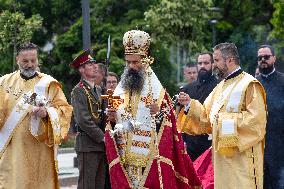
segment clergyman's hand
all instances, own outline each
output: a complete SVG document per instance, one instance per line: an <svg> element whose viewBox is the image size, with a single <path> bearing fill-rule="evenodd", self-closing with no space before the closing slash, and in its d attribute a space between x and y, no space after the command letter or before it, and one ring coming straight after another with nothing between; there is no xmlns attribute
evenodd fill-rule
<svg viewBox="0 0 284 189"><path fill-rule="evenodd" d="M150 112L151 116L152 115L156 114L159 110L159 106L155 103L154 103L149 106Z"/></svg>
<svg viewBox="0 0 284 189"><path fill-rule="evenodd" d="M189 103L191 99L188 94L184 93L185 92L180 92L179 94L178 101L179 103L185 106L187 106Z"/></svg>
<svg viewBox="0 0 284 189"><path fill-rule="evenodd" d="M47 115L47 111L45 107L43 106L36 106L32 109L34 110L32 111L34 116L42 118L45 118Z"/></svg>
<svg viewBox="0 0 284 189"><path fill-rule="evenodd" d="M115 122L114 123L116 122L117 114L115 109L111 108L106 110L107 120L111 122Z"/></svg>

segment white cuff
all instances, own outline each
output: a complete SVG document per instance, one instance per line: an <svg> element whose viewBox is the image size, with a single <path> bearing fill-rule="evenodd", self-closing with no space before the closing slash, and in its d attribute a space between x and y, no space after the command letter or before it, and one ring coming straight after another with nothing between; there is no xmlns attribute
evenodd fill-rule
<svg viewBox="0 0 284 189"><path fill-rule="evenodd" d="M184 111L187 112L188 112L188 111L190 107L190 102L185 106Z"/></svg>

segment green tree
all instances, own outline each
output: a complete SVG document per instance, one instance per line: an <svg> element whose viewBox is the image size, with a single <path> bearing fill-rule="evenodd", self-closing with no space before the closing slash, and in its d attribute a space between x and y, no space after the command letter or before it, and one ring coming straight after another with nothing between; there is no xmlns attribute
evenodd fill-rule
<svg viewBox="0 0 284 189"><path fill-rule="evenodd" d="M253 74L256 66L256 55L257 47L261 44L268 42L268 36L271 29L271 25L269 22L272 16L274 10L272 2L269 0L258 1L250 0L241 0L243 1L235 0L228 1L226 0L213 0L213 5L222 9L221 16L216 26L217 30L217 43L226 42L231 42L235 43L239 50L242 67L247 71Z"/></svg>
<svg viewBox="0 0 284 189"><path fill-rule="evenodd" d="M276 53L278 64L276 64L277 68L283 72L284 72L284 64L283 66L284 58L284 26L283 22L284 18L284 2L281 0L275 0L273 5L275 9L272 19L270 20L273 26L273 28L269 36L269 39L273 42L276 52Z"/></svg>
<svg viewBox="0 0 284 189"><path fill-rule="evenodd" d="M192 52L189 54L193 55L201 50L207 49L211 46L210 43L210 35L208 27L210 18L210 16L208 13L208 8L211 4L211 0L202 0L198 1L192 0L181 0L177 1L165 0L160 0L154 5L145 13L146 19L149 23L155 37L159 40L168 42L170 44L174 44L178 41L186 50Z"/></svg>
<svg viewBox="0 0 284 189"><path fill-rule="evenodd" d="M161 0L155 2L145 14L145 17L153 36L154 40L165 42L170 50L170 58L172 61L171 67L175 68L171 72L171 77L166 79L176 83L180 82L183 64L189 63L189 61L194 60L195 62L195 55L200 52L209 50L211 46L210 24L209 24L210 16L208 12L208 8L211 4L211 0L202 0L198 1L192 0L180 0L176 1L166 0ZM172 85L175 87L175 91L179 90L177 85ZM178 83L179 86L182 83Z"/></svg>
<svg viewBox="0 0 284 189"><path fill-rule="evenodd" d="M192 0L180 0L176 1L164 0L138 0L134 1L124 0L90 0L91 14L91 31L92 47L95 51L95 56L98 61L105 59L106 55L107 37L111 34L111 61L110 70L121 74L124 66L124 53L122 43L123 34L128 30L137 28L147 31L152 37L151 55L156 58L153 67L162 83L172 94L175 87L174 69L174 65L169 62L172 53L170 49L178 43L182 47L182 51L188 52L190 59L194 59L195 53L211 49L212 44L211 40L212 35L209 21L216 16L210 9L215 6L223 10L218 18L217 28L217 43L228 41L236 43L239 49L243 67L248 70L254 68L256 48L260 44L278 40L280 45L283 37L282 17L283 1L277 1L265 0L261 1L249 0L202 0L198 1ZM76 0L52 0L48 1L40 0L27 0L23 1L13 0L0 0L0 11L7 10L11 12L22 12L26 19L38 14L42 17L42 27L35 31L31 40L42 47L51 42L53 48L49 51L41 53L42 70L52 75L62 83L67 96L72 88L79 79L77 74L68 66L72 59L82 51L82 31L81 2ZM9 51L1 52L0 73L10 73L13 47ZM273 31L270 38L267 37L273 28ZM274 12L273 19L269 22Z"/></svg>
<svg viewBox="0 0 284 189"><path fill-rule="evenodd" d="M283 24L284 16L284 2L282 1L277 1L274 5L275 10L273 14L273 19L272 17L271 22L274 28L273 29L271 33L271 37L277 38L282 41L282 45L284 45L284 22Z"/></svg>
<svg viewBox="0 0 284 189"><path fill-rule="evenodd" d="M25 42L30 41L35 31L37 31L40 27L41 29L42 22L42 18L38 15L34 15L31 17L27 19L25 17L22 13L18 12L12 13L8 11L5 11L0 14L0 24L2 28L0 32L0 52L4 58L4 60L10 60L8 59L12 56L8 54L13 54L13 62L12 59L9 61L14 63L13 64L6 64L2 65L4 70L6 69L12 70L11 68L12 66L14 71L16 66L15 61L16 50L17 46Z"/></svg>
<svg viewBox="0 0 284 189"><path fill-rule="evenodd" d="M96 0L90 2L91 6L91 35L92 47L94 50L97 61L100 61L106 59L107 45L107 39L109 34L111 37L111 45L110 70L120 74L123 72L124 64L124 52L122 42L123 34L130 29L136 29L136 25L140 29L147 31L151 34L151 32L144 18L144 13L154 1L137 0L137 1ZM75 71L69 68L68 65L82 50L82 21L81 16L67 31L57 36L56 45L54 49L51 53L54 58L52 65L46 61L45 66L48 70L52 70L53 75L61 77L64 84L69 92L79 79ZM172 69L169 60L167 46L155 40L152 44L151 55L157 59L155 59L154 70L158 72L158 76L167 89L171 90L174 82L169 82L168 76ZM62 78L62 73L66 76Z"/></svg>
<svg viewBox="0 0 284 189"><path fill-rule="evenodd" d="M27 0L23 1L15 0L0 0L0 10L8 10L11 12L15 12L17 11L23 13L27 17L31 17L38 14L42 17L43 21L42 27L38 30L37 29L36 35L33 36L33 41L40 46L44 46L47 42L52 40L55 35L66 32L70 26L74 24L81 15L81 7L80 1L74 0L47 0L49 1L41 0Z"/></svg>

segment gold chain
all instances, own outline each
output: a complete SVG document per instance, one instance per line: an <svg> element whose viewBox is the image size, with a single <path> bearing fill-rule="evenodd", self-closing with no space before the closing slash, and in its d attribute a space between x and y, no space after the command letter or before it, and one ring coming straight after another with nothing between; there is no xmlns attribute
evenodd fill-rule
<svg viewBox="0 0 284 189"><path fill-rule="evenodd" d="M135 117L137 113L138 107L140 101L141 91L138 93L130 94L130 91L127 91L125 95L126 102L125 109L126 112L131 113L132 116Z"/></svg>
<svg viewBox="0 0 284 189"><path fill-rule="evenodd" d="M93 104L97 105L98 109L102 108L100 107L100 103L99 102L95 102L92 98L90 94L84 85L83 88L85 91L87 95L88 100L91 113L94 118L97 119L100 117L100 114L93 111L93 107L92 106Z"/></svg>

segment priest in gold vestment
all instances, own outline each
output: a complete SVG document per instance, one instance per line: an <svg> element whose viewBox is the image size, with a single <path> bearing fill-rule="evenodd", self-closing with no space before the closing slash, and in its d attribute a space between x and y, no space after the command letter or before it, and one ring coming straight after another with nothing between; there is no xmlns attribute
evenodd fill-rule
<svg viewBox="0 0 284 189"><path fill-rule="evenodd" d="M194 135L205 133L213 134L212 148L214 171L214 188L219 189L263 189L263 165L264 139L266 123L266 96L263 87L255 78L241 70L239 60L238 52L236 46L231 43L222 43L214 47L214 72L223 79L214 89L204 102L204 105L192 99L185 93L180 93L179 98L179 102L185 106L184 110L179 114L178 123L178 129L183 132Z"/></svg>
<svg viewBox="0 0 284 189"><path fill-rule="evenodd" d="M31 43L27 43L20 46L16 59L19 66L19 70L4 76L0 78L0 189L54 189L59 188L58 175L58 169L56 157L57 148L60 141L68 132L71 115L72 111L72 107L68 104L58 81L48 75L36 71L38 66L37 50L37 46Z"/></svg>

